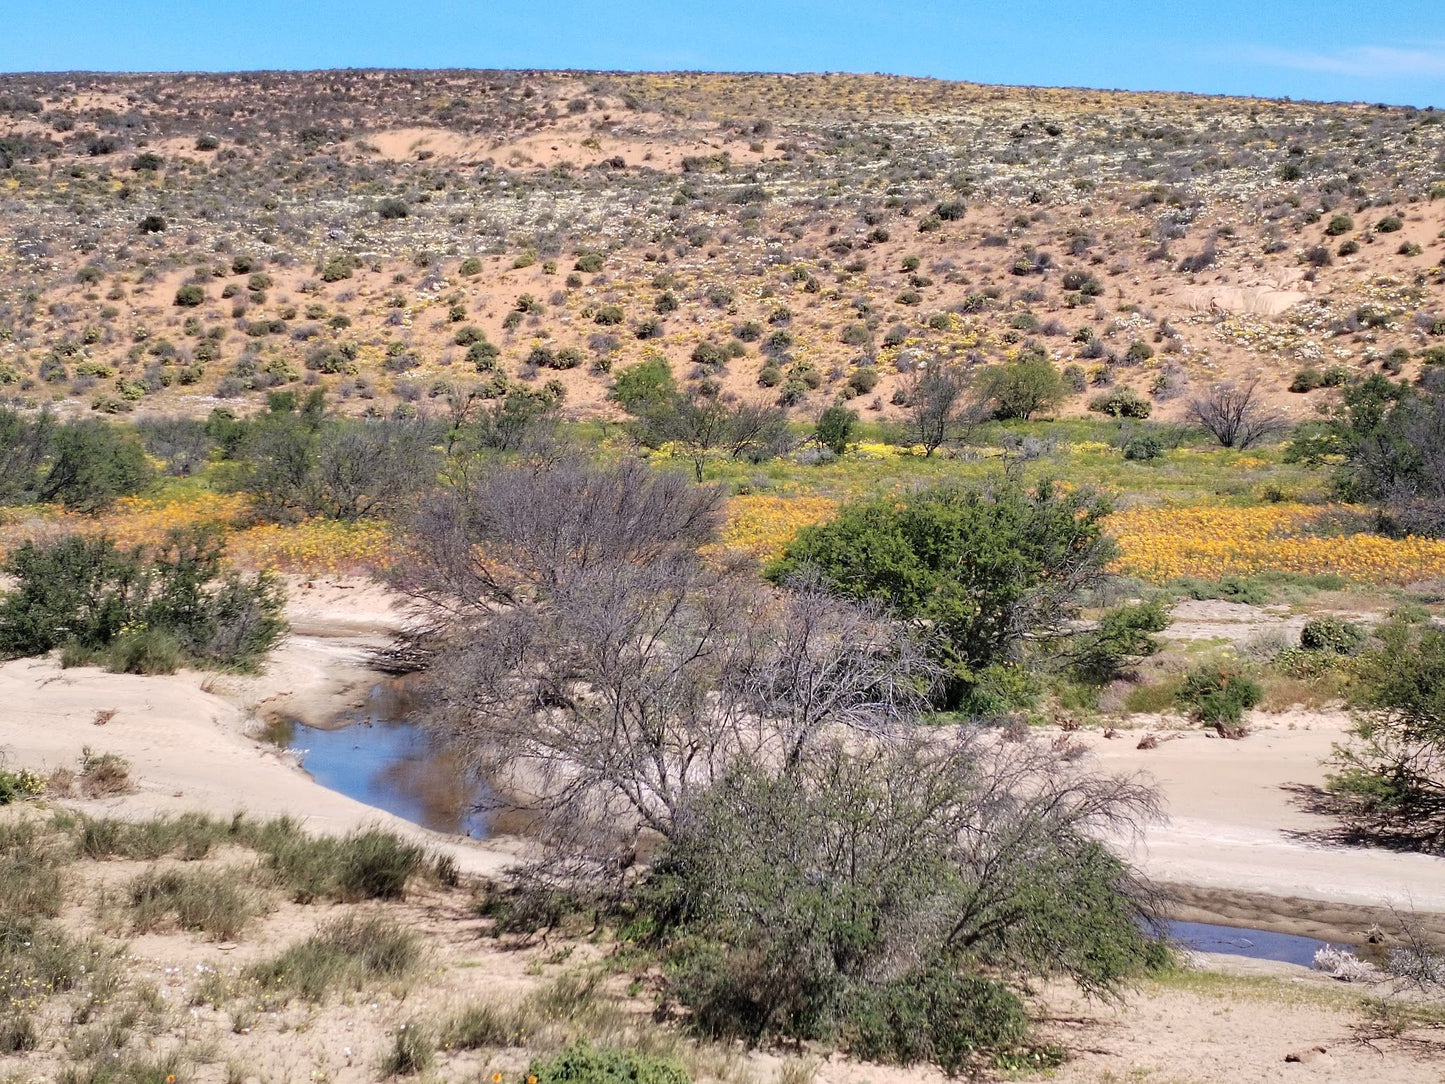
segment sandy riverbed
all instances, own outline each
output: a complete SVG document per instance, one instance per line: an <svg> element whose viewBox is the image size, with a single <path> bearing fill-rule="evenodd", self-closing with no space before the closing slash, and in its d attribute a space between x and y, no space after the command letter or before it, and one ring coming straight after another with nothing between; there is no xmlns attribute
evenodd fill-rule
<svg viewBox="0 0 1445 1084"><path fill-rule="evenodd" d="M54 660L19 660L0 665L0 748L8 762L41 770L74 765L84 747L120 754L130 762L138 791L103 804L127 815L198 808L220 814L243 808L254 815L295 814L318 830L344 830L365 823L382 823L447 847L470 872L497 872L517 853L517 844L503 840L475 842L437 836L318 785L286 753L253 738L265 716L279 713L317 722L361 701L376 677L365 668L369 650L386 644L405 619L393 595L363 579L321 578L292 582L287 613L294 629L261 676L235 677L188 672L154 677L115 675L91 668L62 670ZM1103 770L1146 773L1159 784L1170 819L1125 844L1146 875L1177 890L1180 917L1260 926L1342 940L1356 940L1394 907L1445 917L1445 859L1328 843L1329 819L1304 808L1299 794L1324 782L1324 760L1348 723L1340 713L1299 713L1251 718L1255 732L1242 741L1226 741L1186 728L1153 749L1137 749L1142 730L1122 730L1112 739L1095 730L1071 734ZM1160 734L1168 732L1167 720L1142 720ZM96 723L99 712L114 712L103 726Z"/></svg>

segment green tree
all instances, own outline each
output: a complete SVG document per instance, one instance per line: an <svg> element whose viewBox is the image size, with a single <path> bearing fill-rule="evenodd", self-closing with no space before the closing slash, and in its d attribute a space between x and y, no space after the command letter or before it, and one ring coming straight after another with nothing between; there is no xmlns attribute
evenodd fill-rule
<svg viewBox="0 0 1445 1084"><path fill-rule="evenodd" d="M1328 788L1346 825L1362 834L1439 853L1445 850L1445 631L1397 618L1379 628L1379 646L1357 658L1350 700L1358 713L1350 743L1337 747Z"/></svg>
<svg viewBox="0 0 1445 1084"><path fill-rule="evenodd" d="M642 442L653 447L671 444L692 460L696 481L701 482L706 461L717 453L758 462L775 457L787 448L789 441L784 410L751 404L730 396L694 389L688 393L675 393L662 401L644 400L631 409L639 415L632 429Z"/></svg>
<svg viewBox="0 0 1445 1084"><path fill-rule="evenodd" d="M980 378L980 392L982 400L991 406L995 417L1002 419L1028 419L1036 413L1051 408L1064 398L1067 389L1062 377L1043 351L1028 351L1017 360L986 368Z"/></svg>
<svg viewBox="0 0 1445 1084"><path fill-rule="evenodd" d="M848 445L851 441L858 422L857 412L840 404L835 404L822 412L815 427L814 438L822 446L840 456L845 454Z"/></svg>
<svg viewBox="0 0 1445 1084"><path fill-rule="evenodd" d="M676 393L676 383L667 359L659 356L654 356L618 372L609 396L631 414L644 414L648 409L667 403Z"/></svg>
<svg viewBox="0 0 1445 1084"><path fill-rule="evenodd" d="M1041 644L1064 635L1067 624L1078 612L1080 593L1101 581L1116 549L1101 525L1111 508L1105 499L1086 491L1063 492L1045 481L1032 490L1006 480L986 490L947 484L911 494L846 504L833 521L802 530L767 572L776 583L816 573L831 589L853 598L877 601L933 639L952 680L944 698L948 706L959 706L968 690L990 665L1021 660L1026 636Z"/></svg>
<svg viewBox="0 0 1445 1084"><path fill-rule="evenodd" d="M94 512L105 508L117 498L137 492L152 481L153 473L140 442L131 434L99 420L88 420L59 426L51 439L49 466L38 488L39 500L58 501L67 507L82 512Z"/></svg>

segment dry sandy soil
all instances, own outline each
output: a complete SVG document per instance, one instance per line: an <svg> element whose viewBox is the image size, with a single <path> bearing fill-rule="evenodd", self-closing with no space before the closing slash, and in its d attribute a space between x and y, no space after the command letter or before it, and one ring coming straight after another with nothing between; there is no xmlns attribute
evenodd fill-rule
<svg viewBox="0 0 1445 1084"><path fill-rule="evenodd" d="M365 653L404 621L392 598L366 581L318 578L291 584L293 634L261 676L241 679L184 673L168 677L121 676L90 669L61 670L52 660L22 660L0 665L0 746L9 764L44 769L73 765L84 747L120 754L131 763L136 793L80 805L128 817L187 809L301 816L312 830L330 832L379 823L451 853L466 873L489 875L503 869L521 845L507 841L475 842L434 835L323 788L280 752L251 736L269 711L320 720L357 701L366 691ZM1346 724L1339 713L1295 713L1251 718L1253 733L1242 742L1210 738L1171 719L1141 718L1139 730L1069 733L1104 770L1147 773L1159 783L1170 818L1125 844L1146 874L1177 891L1178 915L1360 941L1386 907L1445 913L1445 860L1329 844L1329 821L1301 807L1298 793L1323 781L1322 761ZM1048 1035L1072 1054L1056 1078L1067 1082L1308 1080L1406 1082L1445 1080L1435 1049L1386 1040L1374 1049L1355 1040L1364 1020L1359 992L1302 969L1223 958L1206 959L1208 973L1147 984L1120 1007L1085 1002L1066 990L1048 990L1040 1003ZM369 1080L397 1022L416 1017L440 1019L471 998L508 998L562 970L556 946L508 950L485 938L459 895L438 890L401 906L405 922L425 933L434 950L433 970L404 1003L389 993L350 999L325 1011L291 1008L263 1014L250 1035L231 1034L223 1010L195 1009L196 1034L216 1032L224 1053L199 1079L238 1056L255 1068L255 1080ZM131 942L135 965L177 1000L198 982L198 965L231 968L282 947L336 912L281 903L238 947L222 949L189 933L145 934ZM889 1084L937 1079L932 1072L879 1069L834 1058L820 1063L816 1079L827 1084ZM728 1070L767 1081L783 1064L780 1056L758 1053ZM448 1062L448 1079L461 1079L488 1066L470 1054ZM138 864L103 863L97 876L112 884L137 871ZM1153 749L1136 748L1144 732L1165 738ZM1208 623L1222 616L1209 610L1193 616Z"/></svg>

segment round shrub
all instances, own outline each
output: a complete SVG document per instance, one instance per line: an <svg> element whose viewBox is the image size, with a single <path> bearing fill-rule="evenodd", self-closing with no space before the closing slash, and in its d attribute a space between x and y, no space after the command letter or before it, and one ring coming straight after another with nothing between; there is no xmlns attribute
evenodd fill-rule
<svg viewBox="0 0 1445 1084"><path fill-rule="evenodd" d="M1326 236L1339 236L1352 231L1355 227L1353 220L1348 214L1337 214L1331 218L1325 229Z"/></svg>
<svg viewBox="0 0 1445 1084"><path fill-rule="evenodd" d="M1194 718L1206 724L1222 728L1239 724L1244 711L1257 705L1263 697L1263 691L1259 684L1241 672L1216 662L1200 664L1185 677L1177 697L1178 704Z"/></svg>
<svg viewBox="0 0 1445 1084"><path fill-rule="evenodd" d="M200 285L192 283L181 286L177 291L174 302L177 307L196 307L202 304L206 299L204 290Z"/></svg>
<svg viewBox="0 0 1445 1084"><path fill-rule="evenodd" d="M1309 650L1328 651L1340 654L1351 654L1358 650L1368 635L1361 626L1344 618L1332 617L1312 618L1303 628L1300 635L1300 646Z"/></svg>
<svg viewBox="0 0 1445 1084"><path fill-rule="evenodd" d="M1131 438L1124 446L1123 453L1125 459L1137 461L1150 461L1162 457L1164 449L1161 442L1156 437L1148 435L1142 435Z"/></svg>
<svg viewBox="0 0 1445 1084"><path fill-rule="evenodd" d="M1148 418L1152 410L1152 404L1127 386L1119 386L1106 395L1099 396L1090 401L1089 410L1113 417L1141 419Z"/></svg>
<svg viewBox="0 0 1445 1084"><path fill-rule="evenodd" d="M861 366L850 375L847 385L859 394L866 394L872 391L877 385L880 379L877 369L871 366Z"/></svg>
<svg viewBox="0 0 1445 1084"><path fill-rule="evenodd" d="M1295 374L1289 386L1289 391L1296 393L1306 393L1320 387L1323 382L1323 377L1319 370L1312 367L1306 367Z"/></svg>

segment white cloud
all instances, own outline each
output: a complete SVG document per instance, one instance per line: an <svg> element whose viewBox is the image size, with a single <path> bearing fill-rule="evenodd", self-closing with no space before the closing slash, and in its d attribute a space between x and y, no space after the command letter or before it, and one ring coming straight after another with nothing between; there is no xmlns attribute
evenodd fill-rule
<svg viewBox="0 0 1445 1084"><path fill-rule="evenodd" d="M1268 66L1332 74L1365 79L1392 78L1445 78L1445 46L1427 42L1426 48L1401 48L1386 46L1362 46L1330 52L1299 51L1260 46L1247 49L1246 54L1256 62Z"/></svg>

